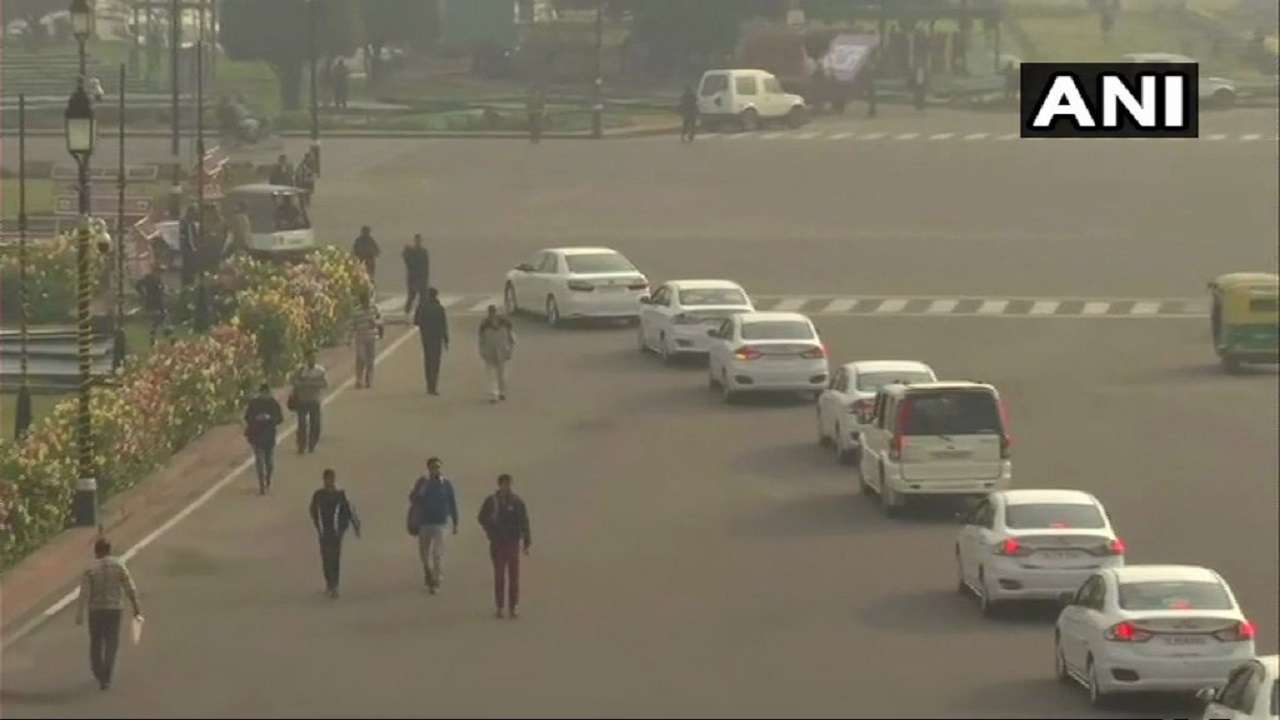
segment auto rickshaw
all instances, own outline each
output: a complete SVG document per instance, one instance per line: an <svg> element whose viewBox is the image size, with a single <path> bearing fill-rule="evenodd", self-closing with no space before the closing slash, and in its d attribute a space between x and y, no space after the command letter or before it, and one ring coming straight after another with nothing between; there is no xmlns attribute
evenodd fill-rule
<svg viewBox="0 0 1280 720"><path fill-rule="evenodd" d="M1214 346L1225 369L1230 372L1237 371L1243 362L1276 363L1280 361L1280 275L1269 273L1240 272L1221 275L1209 283L1208 288L1212 297L1211 321Z"/></svg>
<svg viewBox="0 0 1280 720"><path fill-rule="evenodd" d="M306 190L300 188L262 183L238 186L226 191L223 201L223 216L231 223L242 207L249 220L250 232L246 250L255 255L278 258L295 258L316 249L316 239L308 213L310 199Z"/></svg>

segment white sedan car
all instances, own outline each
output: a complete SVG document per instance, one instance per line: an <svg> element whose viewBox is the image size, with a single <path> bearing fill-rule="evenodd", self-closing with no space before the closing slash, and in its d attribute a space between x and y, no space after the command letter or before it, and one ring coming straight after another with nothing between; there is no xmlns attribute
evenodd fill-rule
<svg viewBox="0 0 1280 720"><path fill-rule="evenodd" d="M675 280L659 286L650 297L641 298L640 324L638 334L639 346L642 351L654 351L667 362L682 354L707 353L710 340L706 332L719 326L730 315L743 312L753 312L754 308L746 292L738 284L723 280Z"/></svg>
<svg viewBox="0 0 1280 720"><path fill-rule="evenodd" d="M509 315L525 310L543 313L549 325L560 326L565 320L578 318L633 319L639 316L640 298L648 296L648 280L627 258L612 249L588 247L567 247L542 250L507 273L504 291L504 306Z"/></svg>
<svg viewBox="0 0 1280 720"><path fill-rule="evenodd" d="M1019 489L991 493L968 513L956 541L955 551L960 592L972 591L978 598L984 613L990 616L1000 603L1010 600L1057 600L1067 593L1074 593L1094 573L1102 569L1124 566L1125 545L1116 535L1103 506L1093 495L1082 491Z"/></svg>
<svg viewBox="0 0 1280 720"><path fill-rule="evenodd" d="M1224 686L1232 670L1255 657L1254 626L1244 617L1229 586L1219 574L1203 567L1176 565L1134 565L1103 570L1089 578L1064 608L1056 623L1054 648L1056 673L1061 681L1075 680L1087 687L1093 706L1104 706L1112 694L1127 692L1197 692L1204 688Z"/></svg>
<svg viewBox="0 0 1280 720"><path fill-rule="evenodd" d="M802 314L787 312L754 312L733 315L722 322L721 327L706 331L712 341L708 351L710 387L720 389L726 403L731 402L741 393L781 391L804 392L816 396L826 384L829 372L827 352L811 320Z"/></svg>
<svg viewBox="0 0 1280 720"><path fill-rule="evenodd" d="M819 444L834 448L837 461L856 466L860 449L857 440L859 434L856 429L861 424L861 417L870 412L879 389L889 384L906 384L938 381L934 371L926 364L913 361L861 361L848 363L835 370L828 387L819 398L817 408L817 427Z"/></svg>
<svg viewBox="0 0 1280 720"><path fill-rule="evenodd" d="M1280 656L1270 655L1248 661L1232 671L1225 686L1218 692L1207 688L1198 695L1208 703L1202 720L1276 720L1280 715L1280 685L1277 681L1277 676L1280 672Z"/></svg>

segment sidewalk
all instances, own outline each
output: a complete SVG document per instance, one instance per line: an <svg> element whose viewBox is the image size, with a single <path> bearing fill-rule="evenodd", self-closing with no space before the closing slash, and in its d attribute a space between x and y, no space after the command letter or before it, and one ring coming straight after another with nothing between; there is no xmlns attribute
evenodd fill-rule
<svg viewBox="0 0 1280 720"><path fill-rule="evenodd" d="M167 464L131 489L113 497L101 509L100 521L118 553L148 540L148 536L221 481L245 465L249 453L238 422L230 422L210 430L174 456ZM0 577L0 643L8 646L66 607L57 602L75 589L81 572L92 559L92 545L98 533L95 528L65 530ZM330 388L338 388L354 374L354 357L351 347L341 346L322 351L318 361L328 369ZM256 483L248 473L240 473L230 484L241 492L257 494ZM380 347L386 348L411 330L389 329ZM277 447L277 454L292 452L292 443L288 439ZM288 389L282 388L276 394L283 408ZM291 420L282 427L282 433L293 425Z"/></svg>

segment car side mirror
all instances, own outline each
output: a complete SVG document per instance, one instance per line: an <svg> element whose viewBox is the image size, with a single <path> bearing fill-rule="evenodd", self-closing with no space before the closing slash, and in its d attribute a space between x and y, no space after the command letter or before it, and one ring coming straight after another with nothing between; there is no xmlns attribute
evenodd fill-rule
<svg viewBox="0 0 1280 720"><path fill-rule="evenodd" d="M714 338L718 338L719 334L717 329L709 329L705 332L707 332L708 337Z"/></svg>
<svg viewBox="0 0 1280 720"><path fill-rule="evenodd" d="M1202 688L1196 692L1196 698L1201 702L1207 705L1215 700L1217 694L1215 688L1209 687L1211 688Z"/></svg>
<svg viewBox="0 0 1280 720"><path fill-rule="evenodd" d="M652 305L652 298L648 296L643 296L639 298L639 303L645 305Z"/></svg>
<svg viewBox="0 0 1280 720"><path fill-rule="evenodd" d="M526 272L531 272L533 269L533 267L527 263L521 263L514 268L519 271Z"/></svg>

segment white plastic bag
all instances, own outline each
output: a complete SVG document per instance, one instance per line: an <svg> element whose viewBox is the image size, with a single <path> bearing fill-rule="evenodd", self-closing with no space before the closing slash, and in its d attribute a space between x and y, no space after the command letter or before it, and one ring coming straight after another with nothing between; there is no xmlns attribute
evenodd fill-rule
<svg viewBox="0 0 1280 720"><path fill-rule="evenodd" d="M139 645L142 637L144 618L141 616L135 615L132 620L131 625L131 636L133 645L135 646Z"/></svg>

